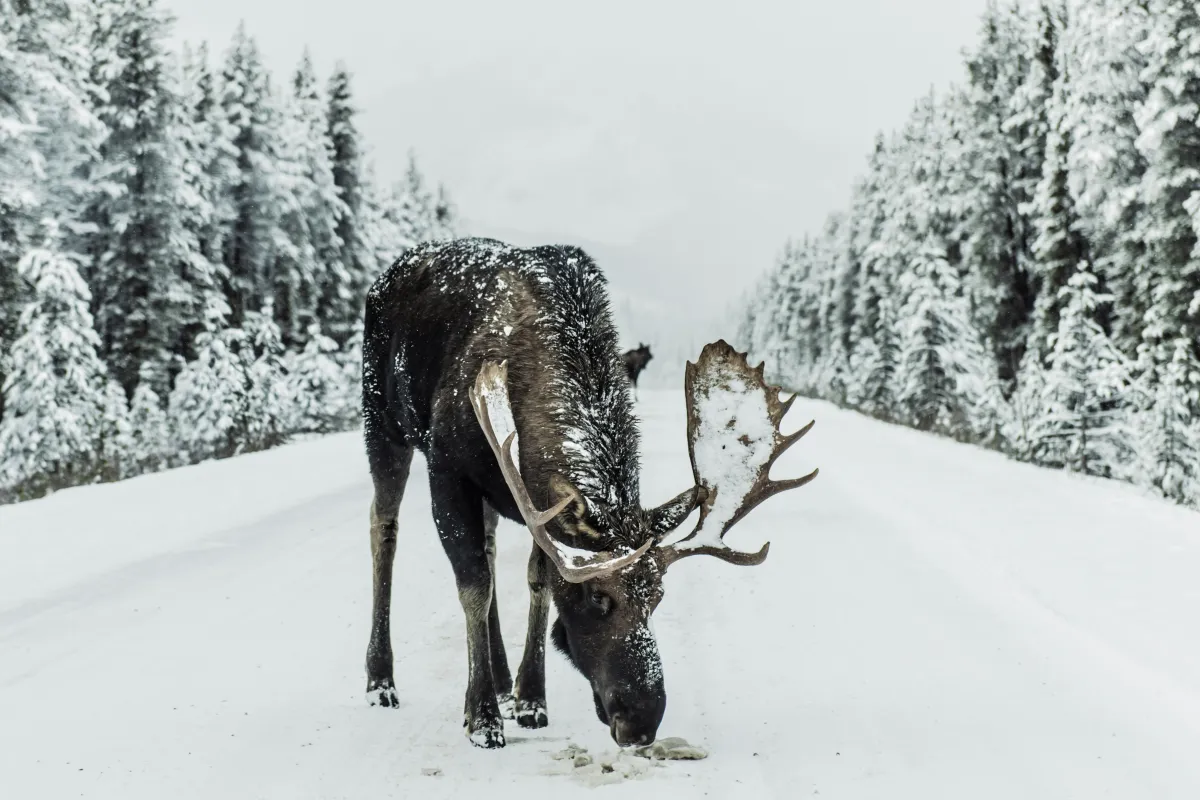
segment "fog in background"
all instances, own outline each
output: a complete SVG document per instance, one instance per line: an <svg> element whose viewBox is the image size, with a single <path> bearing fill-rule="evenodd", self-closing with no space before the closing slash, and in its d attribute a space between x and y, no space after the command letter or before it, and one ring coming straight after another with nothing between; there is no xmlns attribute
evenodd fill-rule
<svg viewBox="0 0 1200 800"><path fill-rule="evenodd" d="M961 49L971 43L986 0L859 0L725 3L611 1L591 8L547 0L387 2L379 0L168 0L179 41L207 41L218 59L241 19L256 38L277 81L292 70L307 44L323 74L343 59L354 73L360 125L382 180L397 179L412 148L428 175L447 184L471 234L490 235L518 244L573 243L589 249L611 280L615 310L625 343L650 342L656 355L643 379L649 384L677 380L683 359L712 339L734 336L736 303L770 264L787 237L817 230L831 210L844 206L877 131L898 126L919 95L961 77Z"/></svg>

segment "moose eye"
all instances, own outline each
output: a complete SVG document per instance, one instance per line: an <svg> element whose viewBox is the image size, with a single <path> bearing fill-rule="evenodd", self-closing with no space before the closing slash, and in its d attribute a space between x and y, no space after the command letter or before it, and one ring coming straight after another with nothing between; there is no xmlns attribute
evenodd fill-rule
<svg viewBox="0 0 1200 800"><path fill-rule="evenodd" d="M602 615L607 614L611 610L612 602L611 598L602 592L595 590L589 590L586 595L588 606L597 611Z"/></svg>

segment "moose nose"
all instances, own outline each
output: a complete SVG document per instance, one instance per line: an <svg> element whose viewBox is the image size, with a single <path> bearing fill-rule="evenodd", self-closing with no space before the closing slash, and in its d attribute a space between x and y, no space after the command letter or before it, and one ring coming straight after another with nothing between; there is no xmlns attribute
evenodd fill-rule
<svg viewBox="0 0 1200 800"><path fill-rule="evenodd" d="M622 712L612 715L610 730L614 741L621 746L644 745L652 743L655 738L655 731L647 730Z"/></svg>

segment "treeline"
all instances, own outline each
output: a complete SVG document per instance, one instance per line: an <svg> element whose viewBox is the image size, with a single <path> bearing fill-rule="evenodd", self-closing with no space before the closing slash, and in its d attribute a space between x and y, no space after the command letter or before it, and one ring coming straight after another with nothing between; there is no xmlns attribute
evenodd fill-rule
<svg viewBox="0 0 1200 800"><path fill-rule="evenodd" d="M1200 34L1200 6L1193 0L1045 0L1038 5L989 6L962 84L919 101L901 131L879 138L847 212L833 216L820 234L789 243L750 303L741 330L742 345L766 361L775 376L793 389L896 422L998 448L1021 460L1136 482L1181 503L1200 504Z"/></svg>
<svg viewBox="0 0 1200 800"><path fill-rule="evenodd" d="M456 215L443 190L429 191L414 162L399 185L384 188L375 181L358 129L350 75L340 64L327 80L318 77L307 54L286 81L272 80L251 37L240 28L220 59L211 59L205 47L172 54L167 45L170 21L159 0L0 0L0 501L34 497L55 489L270 447L297 433L331 431L355 424L358 412L359 330L364 293L385 265L416 242L453 236Z"/></svg>

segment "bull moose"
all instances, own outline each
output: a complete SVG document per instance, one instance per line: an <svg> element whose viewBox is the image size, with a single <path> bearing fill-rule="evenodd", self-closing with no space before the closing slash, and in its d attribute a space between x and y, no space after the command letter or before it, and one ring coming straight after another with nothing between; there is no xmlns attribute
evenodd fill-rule
<svg viewBox="0 0 1200 800"><path fill-rule="evenodd" d="M451 564L466 622L469 673L463 723L470 742L487 749L504 746L504 717L527 729L546 726L545 639L551 600L557 612L550 639L591 685L597 714L620 746L653 742L664 713L666 698L661 661L648 620L663 596L663 575L668 566L689 555L711 555L735 564L761 564L769 546L746 554L724 545L724 532L770 495L805 484L817 474L778 483L766 477L772 462L812 426L785 437L777 429L789 405L723 341L707 346L697 364L687 364L689 450L696 479L693 486L655 509L642 509L639 494L639 437L601 272L583 250L558 245L521 249L482 238L415 246L375 281L367 297L363 346L363 430L374 491L370 524L374 584L371 633L366 658L368 702L376 706L397 707L390 633L390 603L398 512L415 449L427 460L434 523ZM514 685L501 635L495 592L495 534L500 516L526 524L534 540L526 574L531 597L526 644ZM759 437L736 435L735 425L707 425L703 398L732 386L737 401L760 412ZM713 454L746 444L741 471L713 464ZM697 529L671 546L662 541L699 506Z"/></svg>

